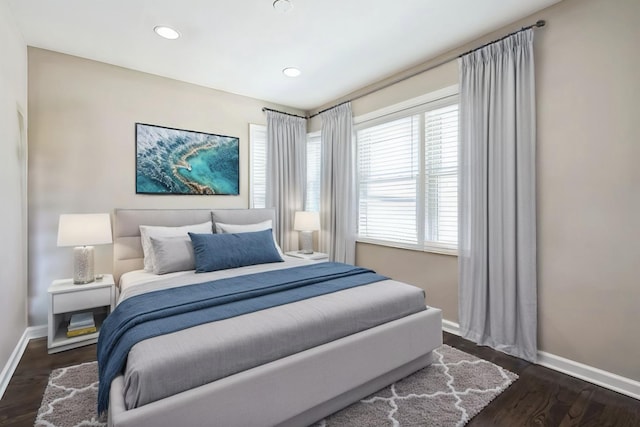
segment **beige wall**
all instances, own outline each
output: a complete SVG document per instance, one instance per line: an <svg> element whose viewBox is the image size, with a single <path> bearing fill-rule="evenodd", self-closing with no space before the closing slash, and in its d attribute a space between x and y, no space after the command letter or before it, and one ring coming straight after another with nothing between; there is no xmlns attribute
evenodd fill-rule
<svg viewBox="0 0 640 427"><path fill-rule="evenodd" d="M52 280L72 276L72 248L56 248L58 218L61 213L112 212L114 208L246 208L248 204L248 141L249 123L266 123L262 107L284 108L257 100L93 61L35 48L29 48L29 183L29 293L30 299L29 322L33 325L46 324L47 302L46 290ZM135 194L135 122L235 136L240 137L240 196L156 196ZM96 272L111 272L111 245L96 247Z"/></svg>
<svg viewBox="0 0 640 427"><path fill-rule="evenodd" d="M539 349L640 381L640 343L637 327L640 323L640 144L639 136L640 110L640 56L637 52L640 44L640 0L566 0L528 18L443 56L458 53L541 19L547 19L548 26L536 32L535 40L538 147L538 277ZM457 261L454 257L358 244L357 263L375 268L382 273L419 285L426 290L428 303L443 308L446 320L457 321ZM457 64L454 62L353 102L354 115L362 114L447 85L457 80Z"/></svg>
<svg viewBox="0 0 640 427"><path fill-rule="evenodd" d="M640 321L640 180L639 106L640 88L638 47L640 43L640 2L636 0L572 0L561 3L548 14L549 28L541 33L537 50L538 142L539 347L544 350L640 381L640 342L638 328Z"/></svg>
<svg viewBox="0 0 640 427"><path fill-rule="evenodd" d="M427 305L437 307L443 310L443 318L448 320L457 319L457 257L449 255L436 254L364 243L358 243L356 251L356 265L363 266L374 269L380 274L418 286L425 290Z"/></svg>
<svg viewBox="0 0 640 427"><path fill-rule="evenodd" d="M18 30L13 23L6 3L0 1L0 181L2 185L0 204L0 234L2 241L0 248L0 258L2 262L0 269L0 286L2 294L0 301L0 370L3 369L27 325L26 218L26 164L27 74L27 47ZM23 125L21 130L19 114L23 116Z"/></svg>

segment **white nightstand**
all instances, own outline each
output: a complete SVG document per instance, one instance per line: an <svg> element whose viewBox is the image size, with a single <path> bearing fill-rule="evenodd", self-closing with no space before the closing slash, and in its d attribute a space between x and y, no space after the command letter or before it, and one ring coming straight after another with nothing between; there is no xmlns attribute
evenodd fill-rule
<svg viewBox="0 0 640 427"><path fill-rule="evenodd" d="M310 260L318 262L324 262L328 261L328 254L319 252L314 252L311 254L306 254L296 251L292 251L284 253L288 256Z"/></svg>
<svg viewBox="0 0 640 427"><path fill-rule="evenodd" d="M105 274L103 278L88 284L74 284L72 279L55 280L48 289L49 298L48 321L48 353L54 353L90 344L97 342L99 330L103 321L115 306L115 286L113 276ZM98 331L94 333L69 338L66 333L69 320L72 313L92 311Z"/></svg>

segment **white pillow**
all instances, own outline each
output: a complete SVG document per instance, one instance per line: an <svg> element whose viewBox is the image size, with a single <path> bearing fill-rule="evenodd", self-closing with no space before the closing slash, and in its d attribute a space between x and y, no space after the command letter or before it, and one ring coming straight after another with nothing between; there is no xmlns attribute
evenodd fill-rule
<svg viewBox="0 0 640 427"><path fill-rule="evenodd" d="M217 222L215 223L216 233L226 234L224 233L241 233L261 231L271 229L273 230L272 220L266 220L260 223L248 224L226 224ZM284 255L276 240L275 232L273 232L273 239L277 250L281 257Z"/></svg>
<svg viewBox="0 0 640 427"><path fill-rule="evenodd" d="M216 233L239 233L261 231L273 228L272 224L272 220L267 220L259 223L249 224L229 224L219 223L217 221L215 225L216 229Z"/></svg>
<svg viewBox="0 0 640 427"><path fill-rule="evenodd" d="M153 248L151 241L151 237L157 238L162 237L179 237L184 236L188 237L188 232L197 233L212 233L212 222L210 221L200 224L190 225L178 227L152 226L143 225L139 226L141 236L141 240L144 256L144 270L148 272L153 272L155 268L155 262Z"/></svg>

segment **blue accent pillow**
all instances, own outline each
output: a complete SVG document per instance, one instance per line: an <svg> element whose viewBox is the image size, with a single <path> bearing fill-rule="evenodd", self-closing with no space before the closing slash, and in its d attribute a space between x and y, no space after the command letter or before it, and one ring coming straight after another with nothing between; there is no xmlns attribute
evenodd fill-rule
<svg viewBox="0 0 640 427"><path fill-rule="evenodd" d="M189 233L194 249L196 273L208 272L245 266L284 261L278 252L274 243L272 229L262 231L241 233L217 234L199 234Z"/></svg>

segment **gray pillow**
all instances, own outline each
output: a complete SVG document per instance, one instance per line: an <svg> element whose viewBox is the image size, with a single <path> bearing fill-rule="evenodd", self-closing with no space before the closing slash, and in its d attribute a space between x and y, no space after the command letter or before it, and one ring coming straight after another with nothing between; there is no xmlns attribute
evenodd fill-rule
<svg viewBox="0 0 640 427"><path fill-rule="evenodd" d="M192 242L189 236L175 236L173 237L150 237L151 244L154 258L153 274L163 274L180 271L195 270L195 260Z"/></svg>
<svg viewBox="0 0 640 427"><path fill-rule="evenodd" d="M188 232L199 233L213 233L212 222L210 221L204 223L198 224L175 227L159 226L153 226L141 225L139 226L144 257L144 270L150 272L154 271L154 255L150 241L151 236L156 238L163 237L174 237L181 236L188 237Z"/></svg>

